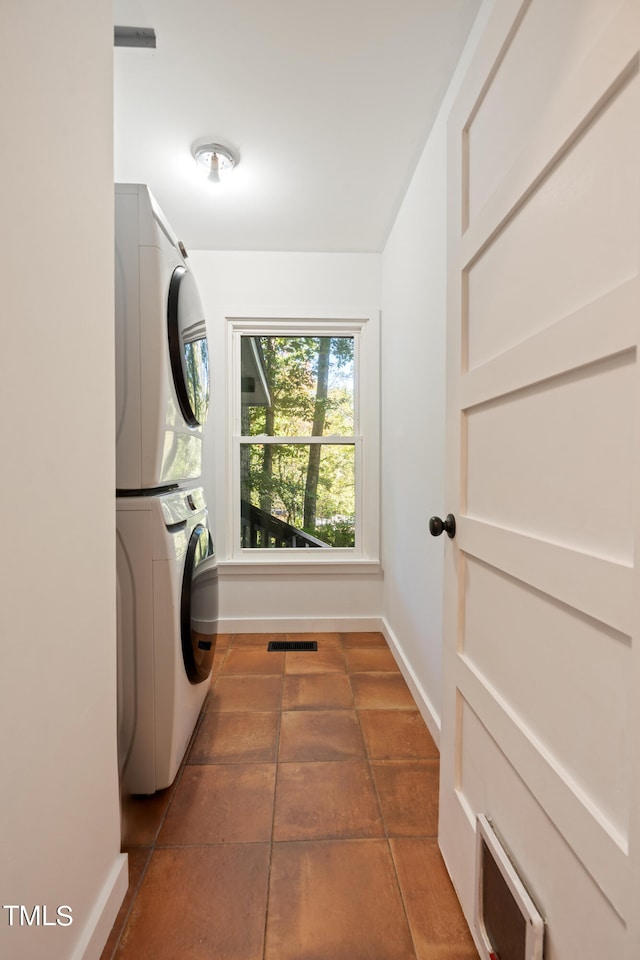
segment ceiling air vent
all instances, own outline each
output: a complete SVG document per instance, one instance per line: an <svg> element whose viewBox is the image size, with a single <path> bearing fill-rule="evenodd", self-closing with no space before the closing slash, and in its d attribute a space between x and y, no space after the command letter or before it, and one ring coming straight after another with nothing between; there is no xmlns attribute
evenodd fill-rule
<svg viewBox="0 0 640 960"><path fill-rule="evenodd" d="M124 26L114 26L114 46L119 47L156 48L156 36L153 28L143 28Z"/></svg>

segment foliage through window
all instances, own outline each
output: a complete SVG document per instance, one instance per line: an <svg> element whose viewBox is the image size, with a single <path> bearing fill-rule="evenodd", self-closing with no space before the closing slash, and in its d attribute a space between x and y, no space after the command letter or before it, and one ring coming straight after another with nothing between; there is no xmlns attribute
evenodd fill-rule
<svg viewBox="0 0 640 960"><path fill-rule="evenodd" d="M356 485L358 428L358 406L356 396L356 338L352 336L265 336L241 336L241 399L240 450L241 543L244 548L288 547L321 548L356 547Z"/></svg>

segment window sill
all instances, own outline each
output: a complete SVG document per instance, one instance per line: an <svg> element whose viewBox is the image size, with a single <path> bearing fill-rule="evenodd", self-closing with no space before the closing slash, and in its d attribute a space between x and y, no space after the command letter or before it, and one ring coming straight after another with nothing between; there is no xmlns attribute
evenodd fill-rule
<svg viewBox="0 0 640 960"><path fill-rule="evenodd" d="M368 560L344 557L325 561L282 558L273 556L274 551L270 550L268 556L243 559L219 560L217 565L220 575L224 577L255 575L291 576L356 575L375 575L383 572L380 560Z"/></svg>

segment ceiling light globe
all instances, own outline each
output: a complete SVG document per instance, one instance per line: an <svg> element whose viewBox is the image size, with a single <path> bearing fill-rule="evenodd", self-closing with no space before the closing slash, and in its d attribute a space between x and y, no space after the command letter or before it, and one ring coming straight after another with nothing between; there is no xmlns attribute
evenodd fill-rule
<svg viewBox="0 0 640 960"><path fill-rule="evenodd" d="M215 143L194 144L192 153L201 172L206 178L208 182L218 184L228 175L239 162L239 155L228 147Z"/></svg>

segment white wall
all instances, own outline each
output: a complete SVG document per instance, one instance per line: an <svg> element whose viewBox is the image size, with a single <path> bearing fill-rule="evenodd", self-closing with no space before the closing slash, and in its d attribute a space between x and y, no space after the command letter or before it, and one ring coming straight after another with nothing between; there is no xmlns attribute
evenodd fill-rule
<svg viewBox="0 0 640 960"><path fill-rule="evenodd" d="M72 907L72 925L29 926L9 925L10 911L0 908L0 956L16 960L75 960L98 957L127 885L126 858L120 852L116 741L114 446L112 148L112 9L109 0L52 4L23 0L0 6L0 77L3 142L1 180L3 313L0 377L3 446L0 505L3 548L0 611L0 770L0 905L46 906L49 924L62 904Z"/></svg>
<svg viewBox="0 0 640 960"><path fill-rule="evenodd" d="M223 562L231 557L231 545L225 541L227 482L225 465L227 421L226 317L230 311L238 315L261 316L265 311L301 309L322 315L326 310L380 309L380 256L375 254L348 254L191 251L190 261L197 279L206 314L212 362L212 407L206 427L203 473L208 502L211 506L218 558L221 562L220 608L221 630L268 629L345 629L353 619L361 629L378 628L381 609L381 574L377 572L321 577L281 574L272 578L262 571L244 574L226 569Z"/></svg>
<svg viewBox="0 0 640 960"><path fill-rule="evenodd" d="M382 379L382 558L385 572L383 614L388 639L401 651L415 696L437 741L441 709L443 542L430 537L427 524L431 515L445 516L449 511L444 492L445 424L446 240L446 125L448 112L477 41L487 3L475 23L384 250L382 261L382 310L381 333Z"/></svg>

